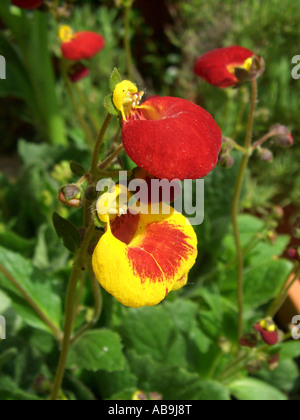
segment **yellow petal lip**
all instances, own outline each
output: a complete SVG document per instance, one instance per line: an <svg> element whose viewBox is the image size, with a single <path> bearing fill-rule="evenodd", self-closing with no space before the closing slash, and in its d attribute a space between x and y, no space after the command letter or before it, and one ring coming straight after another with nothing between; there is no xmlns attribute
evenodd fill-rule
<svg viewBox="0 0 300 420"><path fill-rule="evenodd" d="M171 215L125 215L118 218L118 223L124 222L123 226L126 230L130 224L134 227L134 233L127 243L119 239L113 234L114 222L108 225L108 229L99 242L93 254L93 267L96 277L101 285L120 302L126 306L132 307L153 306L162 301L170 291L177 290L185 285L187 281L187 274L195 263L197 255L197 237L192 227L184 216L172 209Z"/></svg>
<svg viewBox="0 0 300 420"><path fill-rule="evenodd" d="M113 94L113 102L116 108L121 112L122 118L126 122L128 117L132 109L136 108L140 103L144 92L139 92L137 86L130 81L124 80L116 85Z"/></svg>
<svg viewBox="0 0 300 420"><path fill-rule="evenodd" d="M68 42L72 40L74 36L74 35L73 31L71 27L67 25L63 25L59 27L58 35L59 37L62 42Z"/></svg>

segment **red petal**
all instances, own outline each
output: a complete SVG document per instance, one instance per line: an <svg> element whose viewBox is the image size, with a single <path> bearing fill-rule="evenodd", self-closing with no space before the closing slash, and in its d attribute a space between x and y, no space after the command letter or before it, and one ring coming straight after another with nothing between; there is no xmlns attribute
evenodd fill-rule
<svg viewBox="0 0 300 420"><path fill-rule="evenodd" d="M26 9L33 9L37 8L41 6L43 2L43 0L12 0L12 4L21 8Z"/></svg>
<svg viewBox="0 0 300 420"><path fill-rule="evenodd" d="M255 324L254 327L255 330L260 333L261 336L264 342L271 346L276 345L278 342L278 335L277 331L270 332L261 327L259 324Z"/></svg>
<svg viewBox="0 0 300 420"><path fill-rule="evenodd" d="M89 59L95 55L101 50L102 50L105 44L104 38L100 35L96 33L92 32L78 32L71 41L62 43L61 47L63 55L66 59L76 61L84 59Z"/></svg>
<svg viewBox="0 0 300 420"><path fill-rule="evenodd" d="M139 246L129 248L128 253L128 257L132 265L135 272L139 275L141 279L153 277L154 281L163 281L165 277L170 278L174 277L182 260L186 260L194 251L193 247L188 242L188 237L181 231L168 222L163 223L152 223L147 228L147 232Z"/></svg>
<svg viewBox="0 0 300 420"><path fill-rule="evenodd" d="M255 54L248 49L238 46L233 46L225 48L221 48L210 51L198 58L195 64L194 73L213 85L222 88L233 86L239 82L235 75L228 71L227 66L233 65L237 67L242 66L247 59L253 57Z"/></svg>
<svg viewBox="0 0 300 420"><path fill-rule="evenodd" d="M122 136L124 147L130 158L140 167L144 169L157 178L170 180L177 179L197 179L206 176L216 165L221 147L222 135L221 131L211 115L200 107L184 99L165 97L153 97L143 103L142 108L133 111L128 121L124 121L123 125Z"/></svg>

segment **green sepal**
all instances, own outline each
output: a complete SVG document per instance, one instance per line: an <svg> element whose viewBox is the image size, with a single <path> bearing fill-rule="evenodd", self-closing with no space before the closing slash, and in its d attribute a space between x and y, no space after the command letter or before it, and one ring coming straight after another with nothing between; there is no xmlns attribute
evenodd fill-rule
<svg viewBox="0 0 300 420"><path fill-rule="evenodd" d="M111 93L113 93L117 84L121 82L122 82L122 78L117 68L114 68L114 69L111 75L110 80L109 86Z"/></svg>
<svg viewBox="0 0 300 420"><path fill-rule="evenodd" d="M58 213L54 212L53 217L53 224L57 234L63 241L65 248L69 250L70 252L75 253L79 249L81 240L79 232L75 226L67 220L61 217Z"/></svg>
<svg viewBox="0 0 300 420"><path fill-rule="evenodd" d="M107 95L104 99L104 106L111 115L115 116L119 116L120 114L118 110L116 108L113 103L113 95L111 94L109 95Z"/></svg>

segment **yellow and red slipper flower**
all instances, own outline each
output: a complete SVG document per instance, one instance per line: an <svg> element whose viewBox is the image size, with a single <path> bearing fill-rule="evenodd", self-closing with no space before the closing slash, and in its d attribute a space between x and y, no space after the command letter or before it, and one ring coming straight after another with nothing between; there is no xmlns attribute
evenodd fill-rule
<svg viewBox="0 0 300 420"><path fill-rule="evenodd" d="M210 51L199 57L196 61L194 68L195 74L199 76L212 85L221 88L225 88L237 85L246 80L250 80L255 74L259 75L263 68L263 60L260 58L250 50L240 46L231 46Z"/></svg>
<svg viewBox="0 0 300 420"><path fill-rule="evenodd" d="M78 61L85 59L89 59L94 56L104 48L105 42L104 38L100 34L93 32L83 32L85 31L74 33L73 31L69 26L65 25L59 28L59 37L62 42L61 47L63 57L67 59L67 60Z"/></svg>
<svg viewBox="0 0 300 420"><path fill-rule="evenodd" d="M188 179L196 179L204 177L215 168L218 161L218 155L221 149L222 139L222 132L210 114L202 108L184 99L169 97L153 97L147 100L142 105L138 105L144 92L138 92L137 87L128 81L124 81L116 86L113 97L113 101L117 109L121 111L123 123L122 128L122 139L124 147L129 157L140 167L156 178L170 180L177 179L181 180Z"/></svg>
<svg viewBox="0 0 300 420"><path fill-rule="evenodd" d="M43 0L12 0L12 4L20 8L27 9L35 9L39 7L43 4Z"/></svg>
<svg viewBox="0 0 300 420"><path fill-rule="evenodd" d="M106 232L101 238L93 254L93 267L95 275L102 287L124 305L131 307L153 306L162 301L170 291L179 289L187 283L187 275L195 263L197 256L197 237L192 227L186 218L168 206L164 204L164 213L171 213L154 215L148 214L133 214L129 212L120 216L108 217ZM112 201L107 195L106 199L109 206ZM103 220L103 211L99 215Z"/></svg>

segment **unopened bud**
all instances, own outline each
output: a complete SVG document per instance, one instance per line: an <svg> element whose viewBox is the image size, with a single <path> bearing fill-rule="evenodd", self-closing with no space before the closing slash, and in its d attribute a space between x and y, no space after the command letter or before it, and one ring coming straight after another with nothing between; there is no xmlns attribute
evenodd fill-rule
<svg viewBox="0 0 300 420"><path fill-rule="evenodd" d="M259 158L264 161L271 162L274 160L274 156L271 150L270 150L266 148L259 148L258 150Z"/></svg>
<svg viewBox="0 0 300 420"><path fill-rule="evenodd" d="M257 346L258 342L257 336L253 333L250 333L243 336L240 341L240 344L245 347L254 348Z"/></svg>
<svg viewBox="0 0 300 420"><path fill-rule="evenodd" d="M221 154L219 157L219 164L224 167L227 168L231 168L234 164L234 159L231 155L227 154Z"/></svg>
<svg viewBox="0 0 300 420"><path fill-rule="evenodd" d="M137 391L133 394L131 399L134 400L147 400L147 396L146 396L145 392L139 390Z"/></svg>
<svg viewBox="0 0 300 420"><path fill-rule="evenodd" d="M300 260L300 251L299 253L300 249L298 248L299 249L293 248L291 248L287 250L286 254L289 259L297 261L298 260Z"/></svg>
<svg viewBox="0 0 300 420"><path fill-rule="evenodd" d="M277 124L272 127L271 126L271 131L274 131L276 134L276 143L283 147L290 147L294 144L294 140L289 129L285 126L283 125Z"/></svg>
<svg viewBox="0 0 300 420"><path fill-rule="evenodd" d="M78 208L83 206L84 196L83 192L80 187L79 187L75 184L70 184L68 185L63 187L59 190L58 197L61 202L66 205L70 207Z"/></svg>

